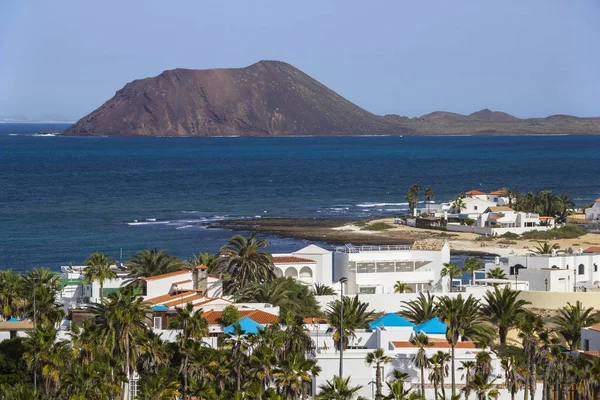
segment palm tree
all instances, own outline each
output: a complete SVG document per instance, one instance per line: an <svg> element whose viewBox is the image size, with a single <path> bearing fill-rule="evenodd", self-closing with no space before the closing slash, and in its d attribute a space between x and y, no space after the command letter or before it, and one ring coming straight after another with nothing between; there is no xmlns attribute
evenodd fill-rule
<svg viewBox="0 0 600 400"><path fill-rule="evenodd" d="M334 295L336 294L335 290L331 287L324 284L316 283L314 288L315 294L315 295L320 296L329 296Z"/></svg>
<svg viewBox="0 0 600 400"><path fill-rule="evenodd" d="M292 278L281 277L265 282L256 282L247 286L238 292L235 296L236 300L240 302L246 302L267 303L282 307L290 306L290 304L293 300L291 292L288 288L288 284L287 280Z"/></svg>
<svg viewBox="0 0 600 400"><path fill-rule="evenodd" d="M374 351L367 353L365 361L369 366L375 365L376 371L376 399L382 398L382 380L381 371L384 365L391 362L392 360L389 356L385 356L383 349L379 348Z"/></svg>
<svg viewBox="0 0 600 400"><path fill-rule="evenodd" d="M429 380L433 382L436 395L436 399L438 396L437 388L441 386L441 398L444 399L446 398L445 393L445 388L444 383L445 379L448 375L448 362L450 358L450 354L442 351L437 351L429 360L430 365L430 369Z"/></svg>
<svg viewBox="0 0 600 400"><path fill-rule="evenodd" d="M373 312L368 310L369 303L360 302L358 295L353 298L345 296L342 298L343 304L343 317L341 314L341 304L340 300L336 300L328 304L328 308L325 313L328 322L330 327L328 330L334 332L333 337L337 349L340 349L340 321L343 320L343 326L344 330L343 335L343 349L347 348L350 337L354 337L355 330L366 326L370 319L372 318Z"/></svg>
<svg viewBox="0 0 600 400"><path fill-rule="evenodd" d="M320 392L315 398L317 400L351 400L355 398L357 393L362 387L361 385L352 387L349 387L350 377L343 379L335 375L331 381L327 380L325 384L319 386Z"/></svg>
<svg viewBox="0 0 600 400"><path fill-rule="evenodd" d="M426 188L424 191L424 196L428 203L428 211L429 209L429 203L434 199L435 195L434 190L430 188Z"/></svg>
<svg viewBox="0 0 600 400"><path fill-rule="evenodd" d="M136 399L141 400L174 400L179 398L180 394L179 389L180 383L172 379L167 368L162 368L155 374L150 375L142 379L141 390Z"/></svg>
<svg viewBox="0 0 600 400"><path fill-rule="evenodd" d="M476 364L474 361L461 361L461 367L458 368L458 371L465 371L465 372L461 379L464 378L465 380L465 387L462 389L465 393L465 400L469 399L471 389L470 384L470 380L472 375L475 370Z"/></svg>
<svg viewBox="0 0 600 400"><path fill-rule="evenodd" d="M507 334L510 329L518 325L519 320L525 311L525 306L532 303L519 298L520 292L512 290L508 287L505 287L501 290L494 286L494 291L487 291L484 296L484 301L481 307L481 313L484 319L498 327L499 337L501 345L506 345Z"/></svg>
<svg viewBox="0 0 600 400"><path fill-rule="evenodd" d="M599 315L593 308L584 308L581 302L578 300L574 306L570 303L558 310L558 315L555 319L555 323L557 324L557 330L565 340L569 346L570 350L573 351L579 347L581 339L581 329L597 322Z"/></svg>
<svg viewBox="0 0 600 400"><path fill-rule="evenodd" d="M449 284L451 293L453 290L453 278L456 276L462 276L462 271L458 265L450 261L451 262L443 263L443 267L441 271L440 276L443 277L449 276L450 283Z"/></svg>
<svg viewBox="0 0 600 400"><path fill-rule="evenodd" d="M396 281L396 283L394 286L394 293L401 293L412 292L413 290L409 285L400 281Z"/></svg>
<svg viewBox="0 0 600 400"><path fill-rule="evenodd" d="M451 347L451 353L452 357L451 361L452 395L456 396L455 371L455 348L460 336L477 339L485 338L490 336L490 327L485 325L482 317L480 313L480 305L478 300L471 296L464 298L460 294L455 298L451 298L447 296L440 297L436 305L437 314L441 321L445 323L447 327L446 337Z"/></svg>
<svg viewBox="0 0 600 400"><path fill-rule="evenodd" d="M418 347L418 350L413 360L416 367L420 369L421 385L421 396L425 397L425 378L424 369L429 367L429 359L426 352L425 348L430 347L433 343L430 341L428 336L422 332L420 332L414 336L410 339L410 343L414 346Z"/></svg>
<svg viewBox="0 0 600 400"><path fill-rule="evenodd" d="M128 278L133 282L140 278L154 276L176 271L183 267L183 263L177 257L168 255L166 250L162 250L158 251L156 248L151 250L143 250L131 256L129 261L125 263L129 270Z"/></svg>
<svg viewBox="0 0 600 400"><path fill-rule="evenodd" d="M538 254L549 255L547 254L552 254L553 250L557 250L561 247L557 244L549 244L548 242L544 242L539 244L539 245L535 247L534 253Z"/></svg>
<svg viewBox="0 0 600 400"><path fill-rule="evenodd" d="M210 274L219 275L223 272L221 264L221 260L219 256L206 252L193 256L191 260L188 263L190 267L195 267L199 265L203 265L207 267L207 273Z"/></svg>
<svg viewBox="0 0 600 400"><path fill-rule="evenodd" d="M415 392L410 388L406 390L404 388L404 382L401 380L394 380L390 382L386 382L389 394L383 397L383 399L388 400L422 400L425 398Z"/></svg>
<svg viewBox="0 0 600 400"><path fill-rule="evenodd" d="M488 271L486 275L486 278L491 279L507 279L507 278L504 272L501 268L497 267L489 270Z"/></svg>
<svg viewBox="0 0 600 400"><path fill-rule="evenodd" d="M480 271L483 266L483 262L479 260L475 257L470 257L465 259L464 266L463 268L465 272L470 272L472 275L471 284L475 286L475 271Z"/></svg>
<svg viewBox="0 0 600 400"><path fill-rule="evenodd" d="M418 198L420 193L422 189L421 188L418 184L415 184L411 185L405 198L408 202L411 215L414 215L414 210L415 210L418 203Z"/></svg>
<svg viewBox="0 0 600 400"><path fill-rule="evenodd" d="M511 399L514 400L516 393L522 389L524 385L524 378L523 374L524 367L521 359L514 356L513 354L509 356L501 359L501 366L504 371L505 381L505 386L511 395ZM542 397L545 399L547 397Z"/></svg>
<svg viewBox="0 0 600 400"><path fill-rule="evenodd" d="M42 396L40 391L35 392L31 384L19 383L11 386L7 385L0 385L0 392L3 395L2 400L42 400Z"/></svg>
<svg viewBox="0 0 600 400"><path fill-rule="evenodd" d="M123 364L122 371L128 382L133 372L135 353L133 345L140 331L149 329L147 323L147 317L151 311L148 303L136 294L133 287L129 286L111 293L98 304L93 305L90 309L96 320L101 332L103 345L107 348L113 357L123 359Z"/></svg>
<svg viewBox="0 0 600 400"><path fill-rule="evenodd" d="M176 314L170 317L170 328L174 329L178 329L182 330L178 333L177 338L180 350L184 353L184 361L182 366L182 370L184 375L183 398L185 400L187 396L188 377L189 373L188 364L188 358L189 354L187 351L186 344L191 340L198 340L208 335L208 326L206 321L202 316L202 309L195 311L192 303L188 302L184 307L178 308Z"/></svg>
<svg viewBox="0 0 600 400"><path fill-rule="evenodd" d="M91 285L96 279L99 283L100 295L101 300L103 297L103 285L106 280L115 279L117 275L110 267L113 261L111 258L106 256L102 253L94 252L86 262L87 267L84 272L84 282Z"/></svg>
<svg viewBox="0 0 600 400"><path fill-rule="evenodd" d="M524 395L526 399L530 390L531 392L531 399L533 400L535 396L537 368L537 356L539 348L538 334L544 330L544 323L541 317L530 312L524 312L519 323L519 337L522 341L522 346L525 359L525 393Z"/></svg>
<svg viewBox="0 0 600 400"><path fill-rule="evenodd" d="M270 242L256 238L256 232L246 238L240 235L233 236L220 250L220 255L223 260L225 270L231 274L236 284L233 290L242 289L250 284L266 282L274 278L274 267L271 254L262 248L269 246Z"/></svg>
<svg viewBox="0 0 600 400"><path fill-rule="evenodd" d="M467 206L466 205L464 201L464 197L462 196L457 196L453 201L452 206L453 208L456 213L460 213L462 209L463 209Z"/></svg>
<svg viewBox="0 0 600 400"><path fill-rule="evenodd" d="M25 293L24 281L20 275L9 270L0 271L0 315L6 320L18 315L24 310L27 303L27 297Z"/></svg>
<svg viewBox="0 0 600 400"><path fill-rule="evenodd" d="M415 324L421 324L437 316L435 309L435 296L427 292L427 296L421 292L418 296L416 300L406 301L402 302L403 307L400 312L400 315Z"/></svg>
<svg viewBox="0 0 600 400"><path fill-rule="evenodd" d="M480 400L494 399L498 397L499 393L495 387L495 379L490 382L488 376L483 376L480 374L476 373L473 377L470 383L470 390L474 391L477 395L477 399Z"/></svg>
<svg viewBox="0 0 600 400"><path fill-rule="evenodd" d="M510 188L508 187L504 187L500 190L504 193L502 193L502 197L504 197L508 198L508 206L512 208L514 200L519 196L519 192L515 189Z"/></svg>

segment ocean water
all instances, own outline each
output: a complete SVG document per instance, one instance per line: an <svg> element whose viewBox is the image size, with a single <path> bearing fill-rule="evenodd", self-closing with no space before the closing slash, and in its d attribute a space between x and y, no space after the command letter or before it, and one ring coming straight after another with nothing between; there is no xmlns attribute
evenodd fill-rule
<svg viewBox="0 0 600 400"><path fill-rule="evenodd" d="M104 252L118 259L142 249L159 248L185 258L202 251L216 252L232 235L232 231L206 228L213 222L227 218L272 217L312 217L363 218L397 215L407 209L405 194L411 183L434 188L437 201L450 199L465 189L493 190L508 186L524 191L546 189L567 193L579 206L600 198L600 136L576 136L360 137L235 138L83 138L36 136L35 132L65 129L64 125L0 124L0 269L22 270L42 265L53 268L70 263L80 264L94 251ZM304 241L270 237L273 252L292 251L304 245Z"/></svg>

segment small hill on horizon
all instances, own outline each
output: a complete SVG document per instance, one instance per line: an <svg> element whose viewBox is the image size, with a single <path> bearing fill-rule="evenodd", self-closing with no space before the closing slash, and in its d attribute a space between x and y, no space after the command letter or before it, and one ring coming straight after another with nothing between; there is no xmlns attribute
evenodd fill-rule
<svg viewBox="0 0 600 400"><path fill-rule="evenodd" d="M247 67L200 70L180 69L168 70L155 77L135 80L127 84L100 107L81 119L65 131L65 135L91 136L96 135L123 136L298 136L307 135L330 136L353 135L426 135L453 134L600 133L600 118L581 118L565 115L557 115L544 118L521 119L506 113L485 109L466 115L443 111L437 111L413 118L397 115L378 116L359 107L291 65L280 61L260 61Z"/></svg>

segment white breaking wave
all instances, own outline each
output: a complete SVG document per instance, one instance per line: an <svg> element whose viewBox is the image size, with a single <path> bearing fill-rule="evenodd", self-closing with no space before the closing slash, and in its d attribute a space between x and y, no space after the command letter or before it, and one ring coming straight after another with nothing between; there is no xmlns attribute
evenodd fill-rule
<svg viewBox="0 0 600 400"><path fill-rule="evenodd" d="M379 207L398 206L406 206L409 204L407 203L363 203L359 204L356 204L357 207L367 208L372 207Z"/></svg>
<svg viewBox="0 0 600 400"><path fill-rule="evenodd" d="M134 220L133 222L126 223L131 226L146 225L157 225L161 224L165 225L170 223L170 221L148 221L140 222L138 220Z"/></svg>

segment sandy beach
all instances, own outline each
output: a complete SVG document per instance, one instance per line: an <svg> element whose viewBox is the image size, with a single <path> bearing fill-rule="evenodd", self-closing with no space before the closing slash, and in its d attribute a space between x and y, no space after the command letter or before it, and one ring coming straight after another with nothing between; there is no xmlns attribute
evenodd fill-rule
<svg viewBox="0 0 600 400"><path fill-rule="evenodd" d="M403 244L410 244L416 240L427 239L440 239L447 240L454 254L495 255L502 257L507 257L511 255L522 255L532 252L540 242L532 240L514 240L492 239L486 240L480 235L469 233L424 229L394 224L394 218L387 218L368 221L353 221L338 219L261 218L257 219L224 221L213 228L221 228L268 233L283 237L320 241L335 245L341 245L347 243L372 245ZM589 233L579 238L555 240L549 242L558 244L562 250L570 247L574 250L596 246L600 246L600 234ZM378 223L386 224L394 227L384 230L370 230L368 227Z"/></svg>

